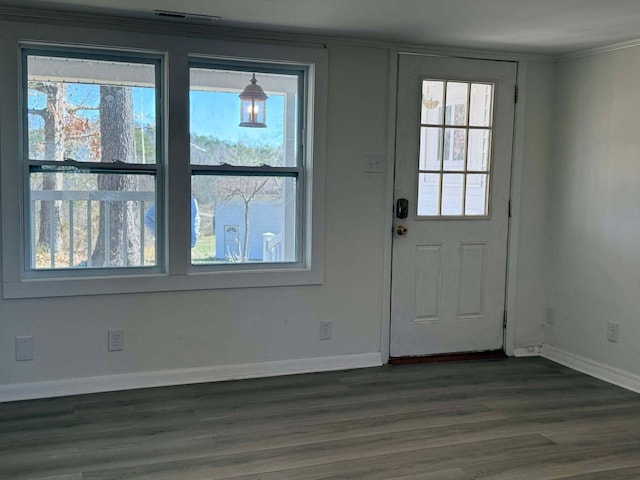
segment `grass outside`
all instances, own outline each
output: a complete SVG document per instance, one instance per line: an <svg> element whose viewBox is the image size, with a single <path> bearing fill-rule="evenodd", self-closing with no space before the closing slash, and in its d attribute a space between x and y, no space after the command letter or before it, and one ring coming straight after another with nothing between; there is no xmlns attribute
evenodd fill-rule
<svg viewBox="0 0 640 480"><path fill-rule="evenodd" d="M74 260L72 263L68 250L60 249L55 252L55 268L51 264L51 256L48 248L38 248L35 257L35 269L60 268L71 268L81 266L86 266L87 256L86 248L82 248L78 247L74 253ZM200 236L195 247L192 250L192 261L194 264L215 262L216 258L216 238L214 234L207 236ZM155 265L155 243L145 246L145 266L150 266Z"/></svg>
<svg viewBox="0 0 640 480"><path fill-rule="evenodd" d="M191 258L193 263L204 263L214 261L216 256L216 238L214 234L209 236L201 236L199 237L195 247L192 250L192 254Z"/></svg>

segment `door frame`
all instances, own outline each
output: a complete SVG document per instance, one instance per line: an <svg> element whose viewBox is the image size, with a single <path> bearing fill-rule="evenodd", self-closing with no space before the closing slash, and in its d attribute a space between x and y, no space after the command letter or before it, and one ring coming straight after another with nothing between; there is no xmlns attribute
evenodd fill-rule
<svg viewBox="0 0 640 480"><path fill-rule="evenodd" d="M510 184L510 197L511 214L508 221L505 309L507 318L503 339L503 349L508 356L513 356L517 353L515 347L517 280L517 265L519 238L519 226L523 164L524 158L524 126L527 61L520 56L493 52L449 52L436 49L432 50L390 48L389 53L389 94L387 132L387 158L389 159L386 171L385 195L384 246L383 256L384 260L382 308L381 319L381 357L384 364L389 363L390 353L392 267L394 194L396 137L398 66L399 57L403 54L463 58L485 60L500 60L516 62L516 82L519 100L515 103Z"/></svg>

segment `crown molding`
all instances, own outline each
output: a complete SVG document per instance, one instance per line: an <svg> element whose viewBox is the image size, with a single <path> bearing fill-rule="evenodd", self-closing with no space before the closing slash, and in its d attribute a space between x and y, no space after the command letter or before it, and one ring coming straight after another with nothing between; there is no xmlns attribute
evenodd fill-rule
<svg viewBox="0 0 640 480"><path fill-rule="evenodd" d="M57 9L42 9L5 6L0 6L0 20L10 21L99 28L126 31L214 38L220 40L251 41L261 41L273 43L289 43L293 41L306 46L324 48L328 45L343 45L375 48L392 50L397 52L514 61L526 60L554 62L556 57L551 55L476 49L467 48L370 40L352 37L328 36L270 30L249 29L240 27L223 26L218 23L209 23L205 24L191 21L177 21L155 18L132 17L120 15L101 14Z"/></svg>
<svg viewBox="0 0 640 480"><path fill-rule="evenodd" d="M635 39L600 47L598 47L574 52L570 54L558 56L556 57L558 61L564 61L577 59L597 55L640 46L640 39Z"/></svg>

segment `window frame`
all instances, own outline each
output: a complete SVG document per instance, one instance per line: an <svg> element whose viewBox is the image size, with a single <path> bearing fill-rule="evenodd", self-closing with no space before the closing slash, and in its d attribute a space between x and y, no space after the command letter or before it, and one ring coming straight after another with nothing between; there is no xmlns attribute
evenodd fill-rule
<svg viewBox="0 0 640 480"><path fill-rule="evenodd" d="M70 26L64 29L48 24L29 24L0 20L3 34L0 38L0 54L6 62L0 74L0 122L0 159L2 211L2 265L4 298L28 298L106 294L306 285L323 284L324 242L324 198L328 70L328 52L323 45L283 45L244 39L234 41L166 34L117 31ZM21 162L24 135L21 114L21 47L34 48L85 49L100 52L119 52L123 54L160 56L164 58L163 73L165 81L162 94L164 107L162 156L165 160L163 182L158 181L158 188L164 189L165 211L157 213L156 221L161 222L166 241L158 250L158 262L164 264L155 272L144 267L128 268L124 272L105 268L88 270L80 269L71 276L54 271L52 275L26 275L23 166ZM306 131L301 139L305 146L304 187L301 218L304 238L300 244L303 253L299 263L234 265L232 271L228 267L202 268L190 265L190 163L188 159L188 104L189 84L188 66L190 58L269 64L297 65L307 69L308 77L304 98Z"/></svg>
<svg viewBox="0 0 640 480"><path fill-rule="evenodd" d="M196 272L240 270L252 270L258 266L262 269L273 270L284 268L304 268L305 263L303 260L305 239L306 235L304 202L305 196L305 159L306 153L304 133L307 129L305 112L307 104L309 68L305 66L284 63L252 62L237 60L201 57L191 55L188 64L189 69L204 69L264 73L288 74L297 76L298 92L297 99L298 105L296 109L297 123L296 133L297 149L295 167L248 166L222 165L202 165L190 163L190 178L197 176L262 176L295 178L296 182L295 241L295 261L269 262L227 263L217 264L194 264L191 259L189 271Z"/></svg>
<svg viewBox="0 0 640 480"><path fill-rule="evenodd" d="M164 136L164 55L139 52L125 52L108 49L95 50L83 47L53 45L47 46L35 43L21 43L20 48L20 106L22 141L20 149L20 159L23 171L23 249L23 270L25 279L38 279L67 277L108 276L136 274L157 274L164 270L165 256L160 253L164 251L165 238L163 226L164 194L164 176L166 161L163 148ZM39 160L31 159L29 150L28 73L28 56L39 56L134 63L139 64L153 65L155 70L156 142L156 158L154 164L125 163L116 165L104 162ZM59 166L63 172L66 167L77 168L79 173L102 174L152 174L155 179L155 204L160 214L156 236L156 257L154 266L59 268L36 268L32 264L33 255L32 228L34 220L31 216L31 191L30 184L32 169L39 166L53 167L52 172Z"/></svg>

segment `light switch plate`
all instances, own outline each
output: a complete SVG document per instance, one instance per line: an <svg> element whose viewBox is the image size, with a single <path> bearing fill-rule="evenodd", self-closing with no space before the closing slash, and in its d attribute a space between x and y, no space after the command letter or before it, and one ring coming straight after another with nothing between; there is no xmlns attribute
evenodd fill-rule
<svg viewBox="0 0 640 480"><path fill-rule="evenodd" d="M379 153L366 153L364 157L365 159L365 173L384 173L385 169L385 158L383 154Z"/></svg>
<svg viewBox="0 0 640 480"><path fill-rule="evenodd" d="M15 351L16 361L28 361L33 360L34 356L34 340L32 336L18 336L15 340Z"/></svg>
<svg viewBox="0 0 640 480"><path fill-rule="evenodd" d="M618 342L619 340L619 326L618 322L608 321L607 326L607 340L611 342Z"/></svg>

